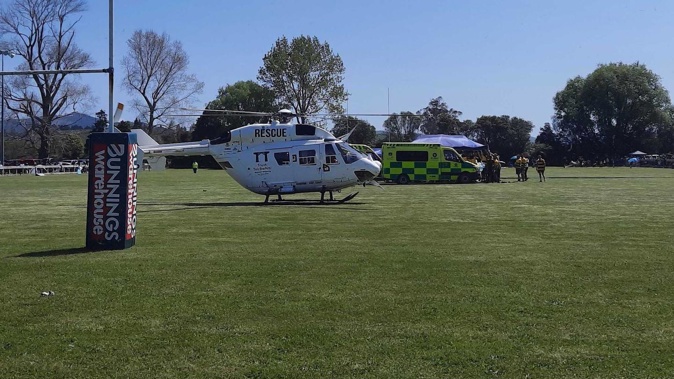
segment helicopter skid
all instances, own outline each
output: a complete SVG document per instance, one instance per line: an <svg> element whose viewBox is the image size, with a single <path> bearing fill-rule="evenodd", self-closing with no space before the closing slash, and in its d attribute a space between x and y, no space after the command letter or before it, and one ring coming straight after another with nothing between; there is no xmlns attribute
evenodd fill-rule
<svg viewBox="0 0 674 379"><path fill-rule="evenodd" d="M330 198L326 200L324 197L325 193L321 193L321 198L319 202L321 204L342 204L347 202L351 200L357 196L359 192L352 193L341 199L335 199L331 191L325 191L329 192ZM285 203L288 204L292 204L296 202L305 202L310 200L286 200L282 198L281 194L277 194L277 199L269 201L269 195L265 195L265 199L264 204L281 204Z"/></svg>

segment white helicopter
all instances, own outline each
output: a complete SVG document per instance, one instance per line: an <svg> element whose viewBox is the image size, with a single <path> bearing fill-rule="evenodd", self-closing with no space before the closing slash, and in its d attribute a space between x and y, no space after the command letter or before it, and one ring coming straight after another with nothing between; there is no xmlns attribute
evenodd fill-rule
<svg viewBox="0 0 674 379"><path fill-rule="evenodd" d="M265 195L264 204L269 203L269 196L276 195L280 201L285 194L316 192L321 194L321 204L326 201L324 194L329 193L329 201L334 201L333 192L360 184L377 184L374 180L381 170L381 163L374 160L350 146L346 141L336 137L327 131L313 125L289 122L296 116L289 110L283 109L274 115L266 113L231 111L227 113L234 115L263 116L272 116L272 122L267 124L260 123L247 125L233 130L216 139L182 143L166 144L159 144L142 130L132 130L137 136L139 148L150 163L153 168L163 168L163 156L197 156L212 155L217 162L234 180L247 189L258 194ZM350 200L359 193L355 192L338 201L343 202ZM139 157L139 161L143 162L143 157Z"/></svg>

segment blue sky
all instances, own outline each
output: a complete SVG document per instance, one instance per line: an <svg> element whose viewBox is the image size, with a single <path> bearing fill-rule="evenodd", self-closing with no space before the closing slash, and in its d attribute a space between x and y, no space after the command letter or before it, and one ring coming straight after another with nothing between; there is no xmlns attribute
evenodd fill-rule
<svg viewBox="0 0 674 379"><path fill-rule="evenodd" d="M531 0L419 1L303 1L225 1L115 0L115 67L121 72L120 60L126 53L126 41L135 30L142 29L168 33L172 39L180 41L190 57L190 71L206 84L195 105L201 107L216 97L218 88L242 80L255 80L264 55L280 36L311 35L329 43L334 52L340 55L346 67L345 84L350 96L347 109L352 113L416 111L426 106L431 98L442 96L448 105L463 112L463 119L475 119L482 115L510 115L530 120L539 128L553 115L552 97L574 76L590 74L600 63L640 61L660 76L665 87L674 90L674 52L668 42L674 34L674 1ZM108 66L108 0L91 1L77 28L79 46L90 53L101 68ZM83 80L91 86L100 103L96 108L107 110L107 75L83 75ZM132 98L120 87L117 79L115 100L130 104ZM384 118L368 118L380 130ZM128 107L124 119L134 118ZM6 68L11 67L10 60L5 60Z"/></svg>

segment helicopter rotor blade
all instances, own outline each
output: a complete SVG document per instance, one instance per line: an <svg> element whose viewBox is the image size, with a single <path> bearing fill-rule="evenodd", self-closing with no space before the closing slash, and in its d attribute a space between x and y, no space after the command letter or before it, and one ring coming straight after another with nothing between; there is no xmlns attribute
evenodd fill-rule
<svg viewBox="0 0 674 379"><path fill-rule="evenodd" d="M371 185L372 185L378 188L383 191L384 189L384 188L380 183L373 179L365 183Z"/></svg>
<svg viewBox="0 0 674 379"><path fill-rule="evenodd" d="M183 108L179 109L185 111L197 112L201 112L220 113L223 115L242 116L253 116L258 117L271 116L275 113L267 112L241 111L237 110L231 110L209 109L205 109Z"/></svg>
<svg viewBox="0 0 674 379"><path fill-rule="evenodd" d="M118 102L116 110L114 113L113 118L113 123L117 123L120 121L122 113L124 108L124 104Z"/></svg>
<svg viewBox="0 0 674 379"><path fill-rule="evenodd" d="M346 113L342 114L330 113L311 113L305 114L295 113L287 109L283 109L277 112L268 112L246 111L236 110L214 109L179 108L180 110L194 113L178 115L179 114L167 115L177 117L198 117L203 116L218 117L300 117L318 119L336 119L342 117L388 117L392 116L401 117L422 117L422 115L412 114L384 113Z"/></svg>
<svg viewBox="0 0 674 379"><path fill-rule="evenodd" d="M342 136L341 136L337 138L347 143L349 138L356 129L359 126L357 125L356 125L346 134Z"/></svg>

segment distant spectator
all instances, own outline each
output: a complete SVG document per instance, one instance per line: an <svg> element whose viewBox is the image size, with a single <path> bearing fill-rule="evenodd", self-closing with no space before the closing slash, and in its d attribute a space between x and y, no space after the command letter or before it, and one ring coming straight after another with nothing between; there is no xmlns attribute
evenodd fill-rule
<svg viewBox="0 0 674 379"><path fill-rule="evenodd" d="M544 172L545 172L546 164L545 160L544 160L542 155L539 155L538 158L535 163L536 165L536 169L538 173L540 182L544 182L546 180Z"/></svg>
<svg viewBox="0 0 674 379"><path fill-rule="evenodd" d="M493 154L493 172L494 172L493 176L494 182L499 183L500 183L501 164L499 156L497 154Z"/></svg>

